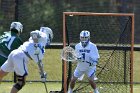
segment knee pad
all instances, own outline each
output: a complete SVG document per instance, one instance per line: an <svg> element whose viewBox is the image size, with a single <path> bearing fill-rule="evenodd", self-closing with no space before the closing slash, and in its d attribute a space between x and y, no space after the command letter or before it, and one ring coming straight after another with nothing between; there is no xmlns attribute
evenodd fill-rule
<svg viewBox="0 0 140 93"><path fill-rule="evenodd" d="M24 85L25 85L25 81L24 76L17 76L17 82L14 86L17 90L21 90Z"/></svg>

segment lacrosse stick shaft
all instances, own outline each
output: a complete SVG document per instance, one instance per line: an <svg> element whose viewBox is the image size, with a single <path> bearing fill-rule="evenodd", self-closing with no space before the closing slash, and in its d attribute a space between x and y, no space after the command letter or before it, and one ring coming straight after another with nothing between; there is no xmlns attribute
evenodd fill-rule
<svg viewBox="0 0 140 93"><path fill-rule="evenodd" d="M107 71L109 71L109 69L103 67L98 65L95 65L98 67Z"/></svg>
<svg viewBox="0 0 140 93"><path fill-rule="evenodd" d="M39 55L37 53L38 64L41 74L45 73L44 72L42 66L41 67L42 64L39 58Z"/></svg>
<svg viewBox="0 0 140 93"><path fill-rule="evenodd" d="M41 72L42 74L44 72L42 68L41 70L40 58L39 60L39 55L37 53L37 58L39 63L38 64L40 65L38 65ZM43 82L45 87L46 93L48 93L47 87L45 82Z"/></svg>
<svg viewBox="0 0 140 93"><path fill-rule="evenodd" d="M48 93L47 87L45 82L44 81L45 90L46 88L46 93Z"/></svg>

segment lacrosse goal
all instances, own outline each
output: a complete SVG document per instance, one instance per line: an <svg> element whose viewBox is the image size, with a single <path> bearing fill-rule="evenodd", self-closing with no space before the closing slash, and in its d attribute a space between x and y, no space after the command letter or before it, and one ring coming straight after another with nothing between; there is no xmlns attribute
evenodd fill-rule
<svg viewBox="0 0 140 93"><path fill-rule="evenodd" d="M97 65L97 70L96 75L98 79L96 82L98 88L101 93L133 93L133 56L134 36L134 14L130 13L101 13L81 12L63 12L63 45L64 47L68 45L72 46L74 49L74 45L79 42L79 34L82 30L86 30L90 31L91 35L91 41L95 43L97 46L99 50L100 57L98 67ZM62 91L65 93L67 92L69 85L70 79L76 66L77 65L70 62L65 62L64 60L63 65L63 75L62 82L63 80ZM86 93L90 91L92 91L92 89L88 83L86 75L82 81L77 81L76 85L74 89L74 92L79 93Z"/></svg>

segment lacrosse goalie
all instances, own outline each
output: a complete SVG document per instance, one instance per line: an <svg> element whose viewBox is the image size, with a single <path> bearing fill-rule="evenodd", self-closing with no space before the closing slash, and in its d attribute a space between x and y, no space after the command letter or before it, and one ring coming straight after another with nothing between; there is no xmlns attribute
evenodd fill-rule
<svg viewBox="0 0 140 93"><path fill-rule="evenodd" d="M38 30L32 31L30 34L30 39L27 41L22 44L24 45L22 45L17 49L13 50L8 57L7 61L1 66L0 73L0 82L4 76L5 76L10 72L16 71L15 72L17 76L17 84L16 82L12 88L10 93L16 93L20 90L22 89L25 84L26 76L28 75L28 71L27 67L29 60L30 59L34 61L34 62L38 64L39 69L42 82L46 82L46 74L43 68L43 65L42 60L44 56L44 49L47 43L48 43L47 41L49 37L48 38L48 34L52 34L53 34L51 29L46 31L48 32L46 33L42 32ZM53 35L49 35L51 36ZM54 37L50 37L52 38Z"/></svg>
<svg viewBox="0 0 140 93"><path fill-rule="evenodd" d="M7 60L8 56L12 50L17 49L20 45L24 44L23 43L20 37L18 36L21 34L23 30L23 25L19 22L12 22L10 26L10 31L6 32L4 32L4 34L0 36L0 66Z"/></svg>
<svg viewBox="0 0 140 93"><path fill-rule="evenodd" d="M68 91L68 93L73 93L73 88L74 90L75 83L78 78L83 77L84 73L86 76L87 74L88 80L91 86L94 90L93 90L94 92L92 93L99 93L98 88L97 90L96 83L94 81L95 74L96 70L96 66L98 62L99 57L100 58L97 47L96 46L94 43L90 42L90 32L86 30L82 30L84 31L81 31L80 36L80 41L77 45L76 43L75 50L77 54L78 52L79 56L77 60L78 63L70 82L70 87Z"/></svg>

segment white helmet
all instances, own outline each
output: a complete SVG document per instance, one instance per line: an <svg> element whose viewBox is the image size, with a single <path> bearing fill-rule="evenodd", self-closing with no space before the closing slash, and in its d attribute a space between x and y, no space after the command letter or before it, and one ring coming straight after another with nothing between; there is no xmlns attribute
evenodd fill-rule
<svg viewBox="0 0 140 93"><path fill-rule="evenodd" d="M81 42L83 47L86 47L90 40L90 32L86 30L82 30L84 31L81 31L80 36L80 42Z"/></svg>
<svg viewBox="0 0 140 93"><path fill-rule="evenodd" d="M40 31L45 33L49 38L51 41L53 38L53 33L51 29L52 28L46 27L40 27Z"/></svg>
<svg viewBox="0 0 140 93"><path fill-rule="evenodd" d="M19 22L12 22L10 28L10 30L15 29L19 32L17 33L22 33L23 27L23 25Z"/></svg>

